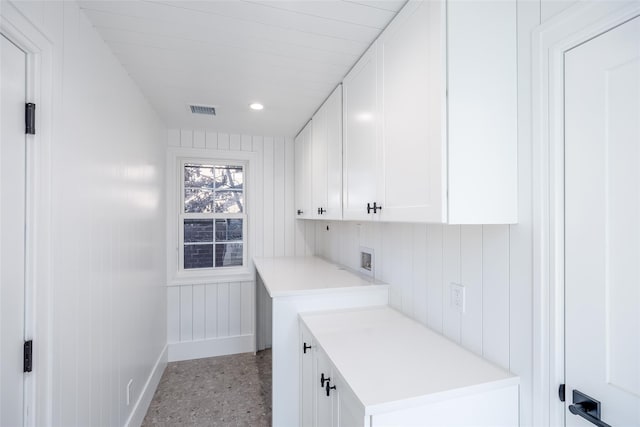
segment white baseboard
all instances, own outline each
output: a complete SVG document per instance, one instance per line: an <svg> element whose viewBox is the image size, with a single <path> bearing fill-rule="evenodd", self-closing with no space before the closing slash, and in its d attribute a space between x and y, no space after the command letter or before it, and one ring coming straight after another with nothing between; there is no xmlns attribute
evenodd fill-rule
<svg viewBox="0 0 640 427"><path fill-rule="evenodd" d="M188 360L249 352L254 352L255 340L253 334L219 338L204 340L174 343L168 344L168 362Z"/></svg>
<svg viewBox="0 0 640 427"><path fill-rule="evenodd" d="M141 393L130 415L125 424L125 427L139 427L142 423L149 407L167 364L168 346L165 345L155 364L150 376L147 380Z"/></svg>

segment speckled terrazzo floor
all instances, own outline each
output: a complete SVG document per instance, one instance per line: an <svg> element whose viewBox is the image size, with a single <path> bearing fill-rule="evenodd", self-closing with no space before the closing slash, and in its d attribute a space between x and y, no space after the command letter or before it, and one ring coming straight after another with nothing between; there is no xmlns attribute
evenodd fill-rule
<svg viewBox="0 0 640 427"><path fill-rule="evenodd" d="M166 369L143 422L143 427L152 426L236 426L267 427L271 425L271 350L265 350L255 354L249 353L169 363Z"/></svg>

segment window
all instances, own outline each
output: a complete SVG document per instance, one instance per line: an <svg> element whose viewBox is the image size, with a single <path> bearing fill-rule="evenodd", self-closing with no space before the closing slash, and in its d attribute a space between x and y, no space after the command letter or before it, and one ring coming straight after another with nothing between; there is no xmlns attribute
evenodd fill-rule
<svg viewBox="0 0 640 427"><path fill-rule="evenodd" d="M246 250L247 220L245 202L245 184L246 166L243 162L226 160L222 161L208 160L204 162L181 161L181 182L179 225L180 229L179 254L179 269L185 271L228 269L246 266Z"/></svg>

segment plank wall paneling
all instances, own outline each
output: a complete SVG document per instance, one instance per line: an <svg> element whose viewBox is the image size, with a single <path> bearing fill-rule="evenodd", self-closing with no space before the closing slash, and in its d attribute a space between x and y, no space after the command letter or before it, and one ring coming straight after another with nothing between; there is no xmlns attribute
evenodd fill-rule
<svg viewBox="0 0 640 427"><path fill-rule="evenodd" d="M161 142L166 138L166 127L75 2L3 2L0 7L3 22L28 39L37 32L49 41L51 50L38 55L37 63L52 62L52 69L43 68L34 80L46 87L51 86L51 96L38 105L38 111L51 111L56 123L47 127L44 115L39 115L37 133L45 138L36 142L35 154L48 159L50 176L38 184L50 186L51 199L42 202L48 207L50 235L37 231L38 245L49 243L46 249L51 255L48 296L49 313L38 313L36 324L44 318L48 328L35 336L34 365L36 405L30 406L29 424L39 426L140 425L166 363L166 297L164 283L164 192L165 152ZM126 386L130 382L130 403L126 402ZM40 288L36 293L39 298L46 289Z"/></svg>
<svg viewBox="0 0 640 427"><path fill-rule="evenodd" d="M294 168L293 138L234 134L186 129L169 129L167 143L169 147L198 148L209 154L213 151L251 151L259 154L255 168L257 188L247 190L254 191L255 206L248 214L258 216L254 238L249 244L253 249L254 256L312 255L315 243L315 224L296 221L293 214ZM170 361L254 351L256 301L261 304L263 319L258 321L259 326L265 323L270 302L266 293L256 291L255 281L234 281L219 283L213 283L172 285L167 287L167 333ZM271 347L267 337L261 348Z"/></svg>

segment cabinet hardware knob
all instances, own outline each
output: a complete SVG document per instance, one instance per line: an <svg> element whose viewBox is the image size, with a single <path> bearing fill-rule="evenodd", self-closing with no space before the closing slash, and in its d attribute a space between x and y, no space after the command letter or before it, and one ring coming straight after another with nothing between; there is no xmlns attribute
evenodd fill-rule
<svg viewBox="0 0 640 427"><path fill-rule="evenodd" d="M374 202L373 205L373 212L376 213L377 213L378 210L382 211L382 206L377 206L376 202Z"/></svg>
<svg viewBox="0 0 640 427"><path fill-rule="evenodd" d="M322 215L323 214L327 211L323 208L321 207L319 208L318 209L318 214Z"/></svg>
<svg viewBox="0 0 640 427"><path fill-rule="evenodd" d="M325 377L324 372L323 374L322 372L320 380L321 386L322 387L326 386L325 385L325 381L327 384L327 386L330 379L330 377Z"/></svg>
<svg viewBox="0 0 640 427"><path fill-rule="evenodd" d="M367 214L370 214L372 209L373 209L370 204L371 203L367 203ZM375 214L375 211L374 212Z"/></svg>
<svg viewBox="0 0 640 427"><path fill-rule="evenodd" d="M299 215L303 214L303 211L299 209L297 211L297 215Z"/></svg>
<svg viewBox="0 0 640 427"><path fill-rule="evenodd" d="M312 346L311 345L307 345L306 343L307 342L303 343L303 353L305 353L306 354L308 349L311 349Z"/></svg>
<svg viewBox="0 0 640 427"><path fill-rule="evenodd" d="M330 391L336 389L336 386L330 386L330 384L331 383L327 382L325 388L326 392L326 396L329 397L330 395Z"/></svg>

